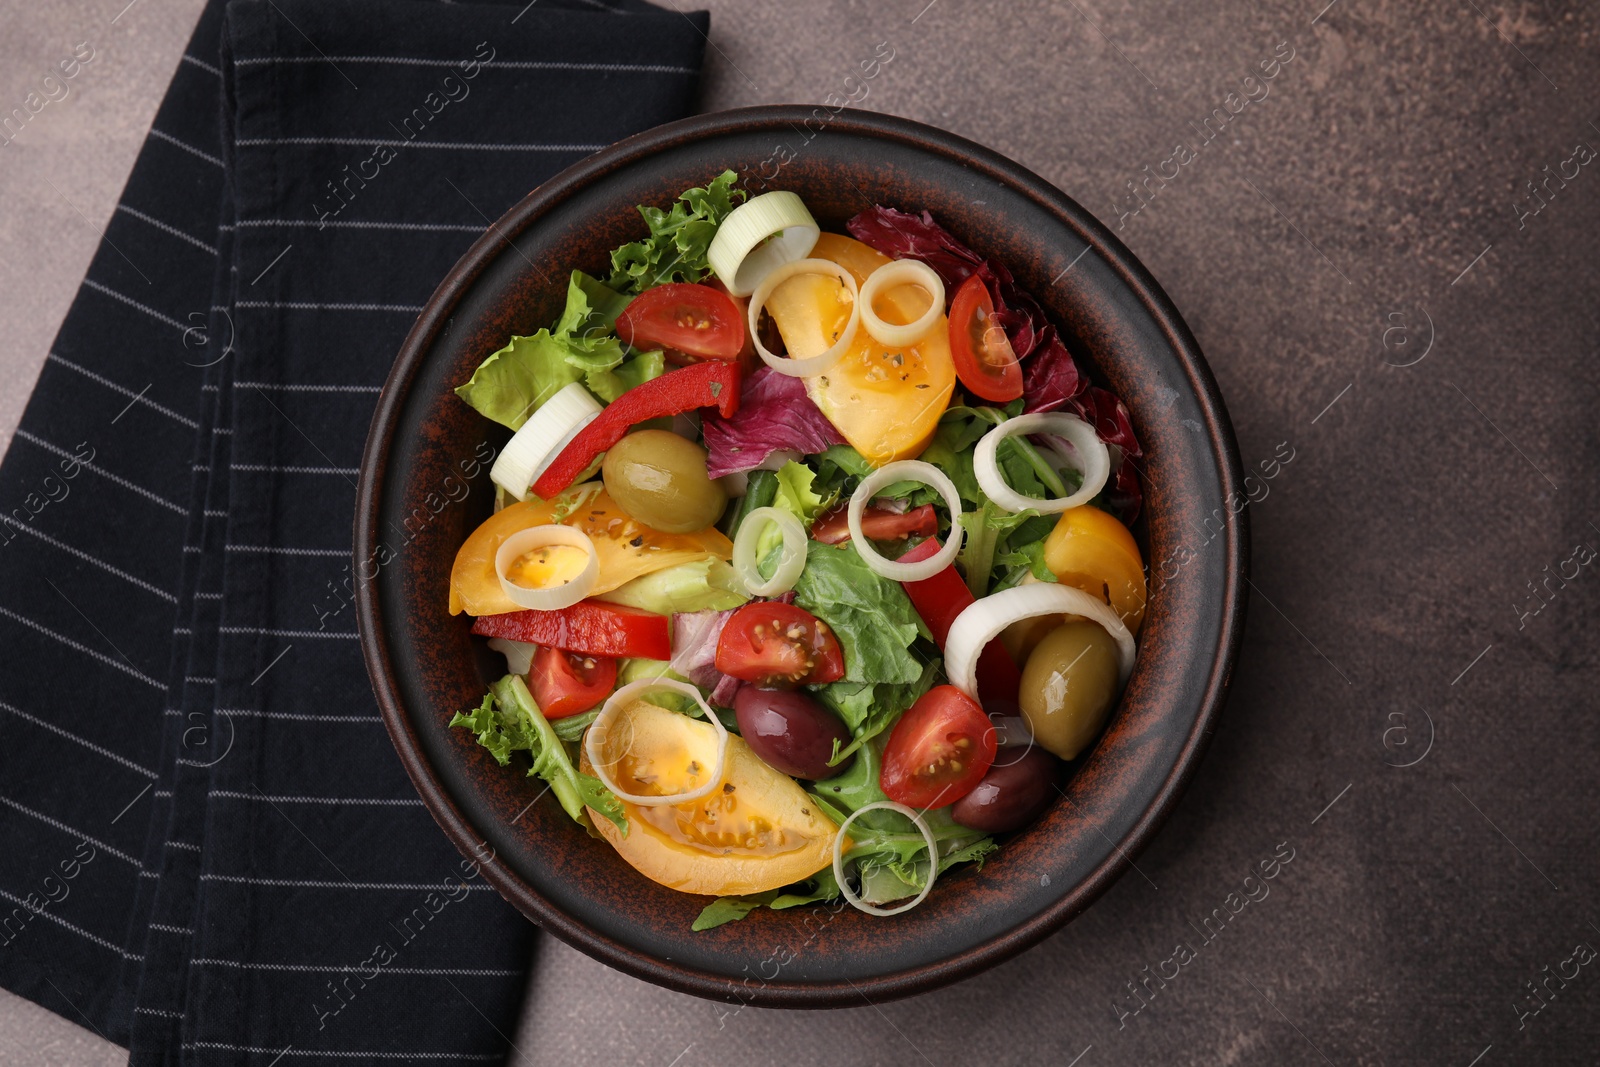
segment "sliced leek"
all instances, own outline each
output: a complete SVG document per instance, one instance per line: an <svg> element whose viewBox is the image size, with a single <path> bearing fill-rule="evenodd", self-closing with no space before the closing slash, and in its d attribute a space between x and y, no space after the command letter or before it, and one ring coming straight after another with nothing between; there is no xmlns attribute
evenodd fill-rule
<svg viewBox="0 0 1600 1067"><path fill-rule="evenodd" d="M621 801L639 806L661 806L685 804L701 799L722 787L725 773L729 733L719 718L711 709L695 686L667 678L650 678L628 684L616 690L606 702L584 736L583 746L595 777ZM659 795L630 793L619 786L611 771L627 756L634 737L627 723L617 721L644 693L657 690L667 690L692 699L717 735L715 764L704 771L704 781L694 789L679 793ZM607 746L620 741L625 750L608 758Z"/></svg>
<svg viewBox="0 0 1600 1067"><path fill-rule="evenodd" d="M896 260L877 268L860 287L859 300L862 327L876 340L887 348L895 349L910 347L927 335L944 313L945 291L942 280L928 265L916 260ZM874 309L874 302L880 294L903 285L923 288L931 298L928 308L913 322L902 324L888 323Z"/></svg>
<svg viewBox="0 0 1600 1067"><path fill-rule="evenodd" d="M574 382L560 389L544 403L513 436L491 468L491 480L520 501L526 498L529 487L580 431L600 413L603 408L583 384Z"/></svg>
<svg viewBox="0 0 1600 1067"><path fill-rule="evenodd" d="M820 229L798 195L788 191L774 191L757 196L734 209L720 224L707 252L708 264L733 296L747 296L754 292L766 275L779 266L807 257L819 237Z"/></svg>
<svg viewBox="0 0 1600 1067"><path fill-rule="evenodd" d="M1073 415L1061 412L1042 412L1018 416L1001 423L984 435L976 447L973 460L974 472L981 489L992 502L1012 512L1032 510L1044 513L1059 513L1089 502L1102 490L1110 474L1110 460L1107 448L1089 424ZM997 448L1003 439L1020 434L1049 434L1065 438L1071 445L1074 459L1082 475L1082 483L1074 494L1056 499L1041 499L1019 493L1006 483L998 461Z"/></svg>
<svg viewBox="0 0 1600 1067"><path fill-rule="evenodd" d="M937 840L921 813L905 805L886 800L866 804L850 814L840 826L833 845L832 866L836 881L848 902L858 909L872 915L886 917L902 913L918 906L930 893L936 879L940 857ZM928 844L929 867L925 883L920 892L908 902L891 908L884 908L865 902L850 885L843 864L843 846L848 828L862 815L879 809L895 811L911 820Z"/></svg>
<svg viewBox="0 0 1600 1067"><path fill-rule="evenodd" d="M822 374L835 364L851 346L860 324L861 314L858 285L849 270L833 261L818 259L802 259L782 265L768 273L751 297L748 308L749 335L759 356L768 367L790 377L808 378ZM817 274L837 278L849 295L852 310L845 326L832 345L822 352L808 357L780 356L772 352L764 345L760 335L760 313L778 286L792 278L804 274Z"/></svg>
<svg viewBox="0 0 1600 1067"><path fill-rule="evenodd" d="M553 610L569 607L584 599L594 587L598 578L598 561L594 543L580 530L560 524L546 524L522 530L512 534L498 547L495 558L495 568L502 592L522 609ZM515 581L512 575L512 566L522 557L546 547L568 547L582 550L586 555L586 561L578 573L564 582L549 586L532 587Z"/></svg>
<svg viewBox="0 0 1600 1067"><path fill-rule="evenodd" d="M955 561L963 540L963 528L959 521L962 511L960 497L954 484L941 470L929 463L918 460L903 460L887 464L870 474L860 482L848 505L847 516L852 545L869 568L881 576L903 582L927 579L943 571ZM949 538L936 554L922 560L909 563L884 558L865 536L862 521L866 506L883 487L903 480L913 480L936 489L947 505L951 523Z"/></svg>

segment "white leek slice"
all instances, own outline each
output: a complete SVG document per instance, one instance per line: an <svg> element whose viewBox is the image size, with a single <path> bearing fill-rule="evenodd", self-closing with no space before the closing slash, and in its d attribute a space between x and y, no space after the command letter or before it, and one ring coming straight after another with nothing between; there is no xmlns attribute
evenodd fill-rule
<svg viewBox="0 0 1600 1067"><path fill-rule="evenodd" d="M725 770L729 734L719 718L708 706L695 686L667 678L651 678L631 683L616 690L606 702L584 736L584 749L595 777L621 801L640 806L678 805L698 800L721 788ZM620 788L611 774L611 768L618 761L605 759L605 747L618 727L618 717L643 694L656 690L667 690L692 698L702 711L705 719L717 734L717 752L715 764L704 783L692 790L676 794L654 795L629 793ZM632 741L631 733L623 732L620 739L626 744Z"/></svg>
<svg viewBox="0 0 1600 1067"><path fill-rule="evenodd" d="M735 208L720 224L707 250L707 262L733 296L749 296L771 271L783 264L806 258L820 236L820 228L798 195L788 191L774 191L757 196Z"/></svg>
<svg viewBox="0 0 1600 1067"><path fill-rule="evenodd" d="M945 305L945 289L940 276L924 263L916 260L897 260L876 268L859 289L861 324L873 338L886 347L892 349L910 347L927 335L943 314ZM873 306L876 299L882 292L902 285L919 286L929 293L931 300L928 309L913 322L902 324L888 323L877 314Z"/></svg>
<svg viewBox="0 0 1600 1067"><path fill-rule="evenodd" d="M752 510L745 518L736 532L731 562L739 580L752 596L774 597L792 589L806 565L808 536L798 519L790 513L774 507L763 507ZM782 556L772 576L766 580L761 577L756 557L757 545L768 521L776 526L783 539Z"/></svg>
<svg viewBox="0 0 1600 1067"><path fill-rule="evenodd" d="M580 530L560 524L546 524L519 531L506 538L496 551L495 568L502 590L508 598L523 608L541 610L554 610L572 606L586 597L596 584L598 577L598 561L594 543ZM582 571L567 582L551 587L535 588L521 585L507 576L511 565L522 556L545 546L567 546L580 549L586 553L587 559Z"/></svg>
<svg viewBox="0 0 1600 1067"><path fill-rule="evenodd" d="M1073 415L1062 412L1039 412L1008 419L981 437L974 454L974 472L980 487L992 502L1012 512L1032 510L1044 513L1059 513L1086 503L1095 497L1105 485L1110 473L1110 459L1108 449L1089 424ZM1040 499L1019 493L1007 484L999 467L997 451L1002 439L1021 434L1050 434L1065 438L1071 445L1082 476L1082 485L1071 496L1055 499ZM1058 450L1052 449L1059 457L1063 454Z"/></svg>
<svg viewBox="0 0 1600 1067"><path fill-rule="evenodd" d="M809 378L825 373L850 348L860 324L861 312L858 286L853 275L844 267L831 261L818 259L801 259L776 268L765 277L750 299L748 310L749 335L763 362L775 371L793 377ZM803 274L820 274L836 277L849 292L852 304L850 316L845 327L835 342L823 352L807 357L797 358L779 356L767 349L760 337L759 321L760 313L777 286L791 278Z"/></svg>
<svg viewBox="0 0 1600 1067"><path fill-rule="evenodd" d="M539 645L496 637L486 642L491 650L501 653L505 657L509 673L526 676L530 672L533 658L538 649Z"/></svg>
<svg viewBox="0 0 1600 1067"><path fill-rule="evenodd" d="M951 624L945 643L945 666L950 683L974 700L978 699L976 675L978 660L983 650L1000 632L1013 623L1042 616L1070 614L1083 617L1102 626L1118 644L1119 684L1125 684L1131 673L1137 649L1132 636L1116 612L1101 600L1077 588L1060 584L1040 582L1013 587L979 599L962 611Z"/></svg>
<svg viewBox="0 0 1600 1067"><path fill-rule="evenodd" d="M891 916L905 912L917 906L928 896L936 880L939 860L937 840L922 815L908 806L887 800L866 804L851 814L841 825L833 843L832 866L836 881L846 899L857 909L876 916ZM883 908L866 902L851 888L843 867L843 844L849 826L863 814L880 809L895 811L912 820L928 844L929 858L929 871L922 890L908 902L891 908Z"/></svg>
<svg viewBox="0 0 1600 1067"><path fill-rule="evenodd" d="M859 483L848 505L847 518L852 544L868 567L881 576L902 582L923 580L941 572L955 561L962 543L964 530L959 521L962 511L960 497L952 481L933 464L917 460L902 460L887 464L870 474ZM864 535L862 522L865 507L883 487L902 480L916 481L937 489L950 512L951 526L948 540L937 553L925 559L909 563L888 559L880 554Z"/></svg>
<svg viewBox="0 0 1600 1067"><path fill-rule="evenodd" d="M526 499L529 487L582 429L600 413L603 408L583 384L574 381L556 392L516 432L496 460L491 470L491 480L521 501Z"/></svg>

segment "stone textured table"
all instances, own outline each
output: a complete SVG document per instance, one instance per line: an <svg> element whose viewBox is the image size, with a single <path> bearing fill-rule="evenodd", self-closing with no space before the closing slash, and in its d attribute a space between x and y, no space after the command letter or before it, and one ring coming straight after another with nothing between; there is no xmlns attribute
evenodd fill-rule
<svg viewBox="0 0 1600 1067"><path fill-rule="evenodd" d="M1600 967L1578 964L1600 944L1595 625L1600 613L1595 487L1600 205L1599 12L1585 5L1458 0L1430 7L1376 0L1195 4L1117 0L1039 2L714 0L705 108L826 99L881 41L894 55L862 105L940 125L997 148L1047 177L1116 228L1181 307L1222 383L1247 467L1280 460L1249 506L1255 546L1250 622L1232 696L1208 756L1174 817L1119 885L1063 932L1008 965L928 997L825 1013L725 1010L622 977L551 939L541 939L516 1060L532 1064L1213 1064L1592 1064L1600 1028ZM7 440L190 31L199 0L143 0L112 22L125 0L36 4L0 3L0 111L20 101L40 73L84 39L100 57L0 155L0 438ZM6 995L0 998L0 1063L103 1064L126 1055L73 1023ZM1293 852L1264 897L1244 898L1242 881L1254 863Z"/></svg>

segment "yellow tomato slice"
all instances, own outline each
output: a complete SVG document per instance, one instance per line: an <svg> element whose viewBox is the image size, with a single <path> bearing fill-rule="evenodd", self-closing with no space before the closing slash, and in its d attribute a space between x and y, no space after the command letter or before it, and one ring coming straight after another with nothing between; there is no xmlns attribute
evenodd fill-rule
<svg viewBox="0 0 1600 1067"><path fill-rule="evenodd" d="M641 806L623 803L630 830L625 837L609 820L591 811L593 825L629 864L654 881L682 892L722 896L758 893L803 880L830 864L837 827L792 779L763 762L740 736L729 736L721 788L702 800L680 805ZM638 795L665 795L688 791L703 783L705 769L715 761L716 733L709 724L640 700L623 709L606 736L616 739L617 751L603 750L599 756L620 788ZM586 750L580 759L580 771L594 773Z"/></svg>
<svg viewBox="0 0 1600 1067"><path fill-rule="evenodd" d="M1091 505L1084 505L1064 511L1046 541L1044 550L1045 562L1060 582L1076 587L1104 601L1118 613L1131 633L1138 634L1145 611L1147 588L1141 553L1130 531L1113 516Z"/></svg>
<svg viewBox="0 0 1600 1067"><path fill-rule="evenodd" d="M807 393L845 438L867 460L877 466L919 454L931 438L954 390L956 377L950 351L947 320L941 314L929 333L915 345L899 349L886 348L860 328L851 347L827 373L806 379ZM818 354L834 343L850 313L847 292L823 276L801 275L778 286L766 306L791 354L801 358ZM889 259L857 240L836 234L822 234L810 255L832 261L848 269L859 283ZM883 293L876 309L887 321L910 322L927 308L927 294L918 286L900 286Z"/></svg>
<svg viewBox="0 0 1600 1067"><path fill-rule="evenodd" d="M730 560L733 544L714 527L689 534L668 534L644 526L629 516L595 483L587 483L547 501L530 500L513 504L493 515L475 530L460 547L451 572L450 610L453 615L465 611L476 616L506 613L522 609L503 593L495 569L495 555L504 539L521 530L553 522L573 526L588 535L595 545L599 576L590 596L608 592L633 579L671 566L713 558ZM547 577L536 584L555 584L556 579Z"/></svg>

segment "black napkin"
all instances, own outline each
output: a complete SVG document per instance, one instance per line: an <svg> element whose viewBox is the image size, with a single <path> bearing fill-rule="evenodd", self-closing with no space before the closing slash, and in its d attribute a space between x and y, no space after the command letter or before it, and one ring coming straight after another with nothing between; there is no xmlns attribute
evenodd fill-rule
<svg viewBox="0 0 1600 1067"><path fill-rule="evenodd" d="M350 535L358 461L372 408L403 335L438 280L488 224L539 182L596 148L691 110L708 20L627 0L541 0L530 4L239 0L207 7L0 470L0 966L0 984L132 1048L132 1063L495 1062L509 1054L533 929L490 889L479 872L494 856L460 857L433 824L394 756L376 711L359 654L351 596Z"/></svg>

